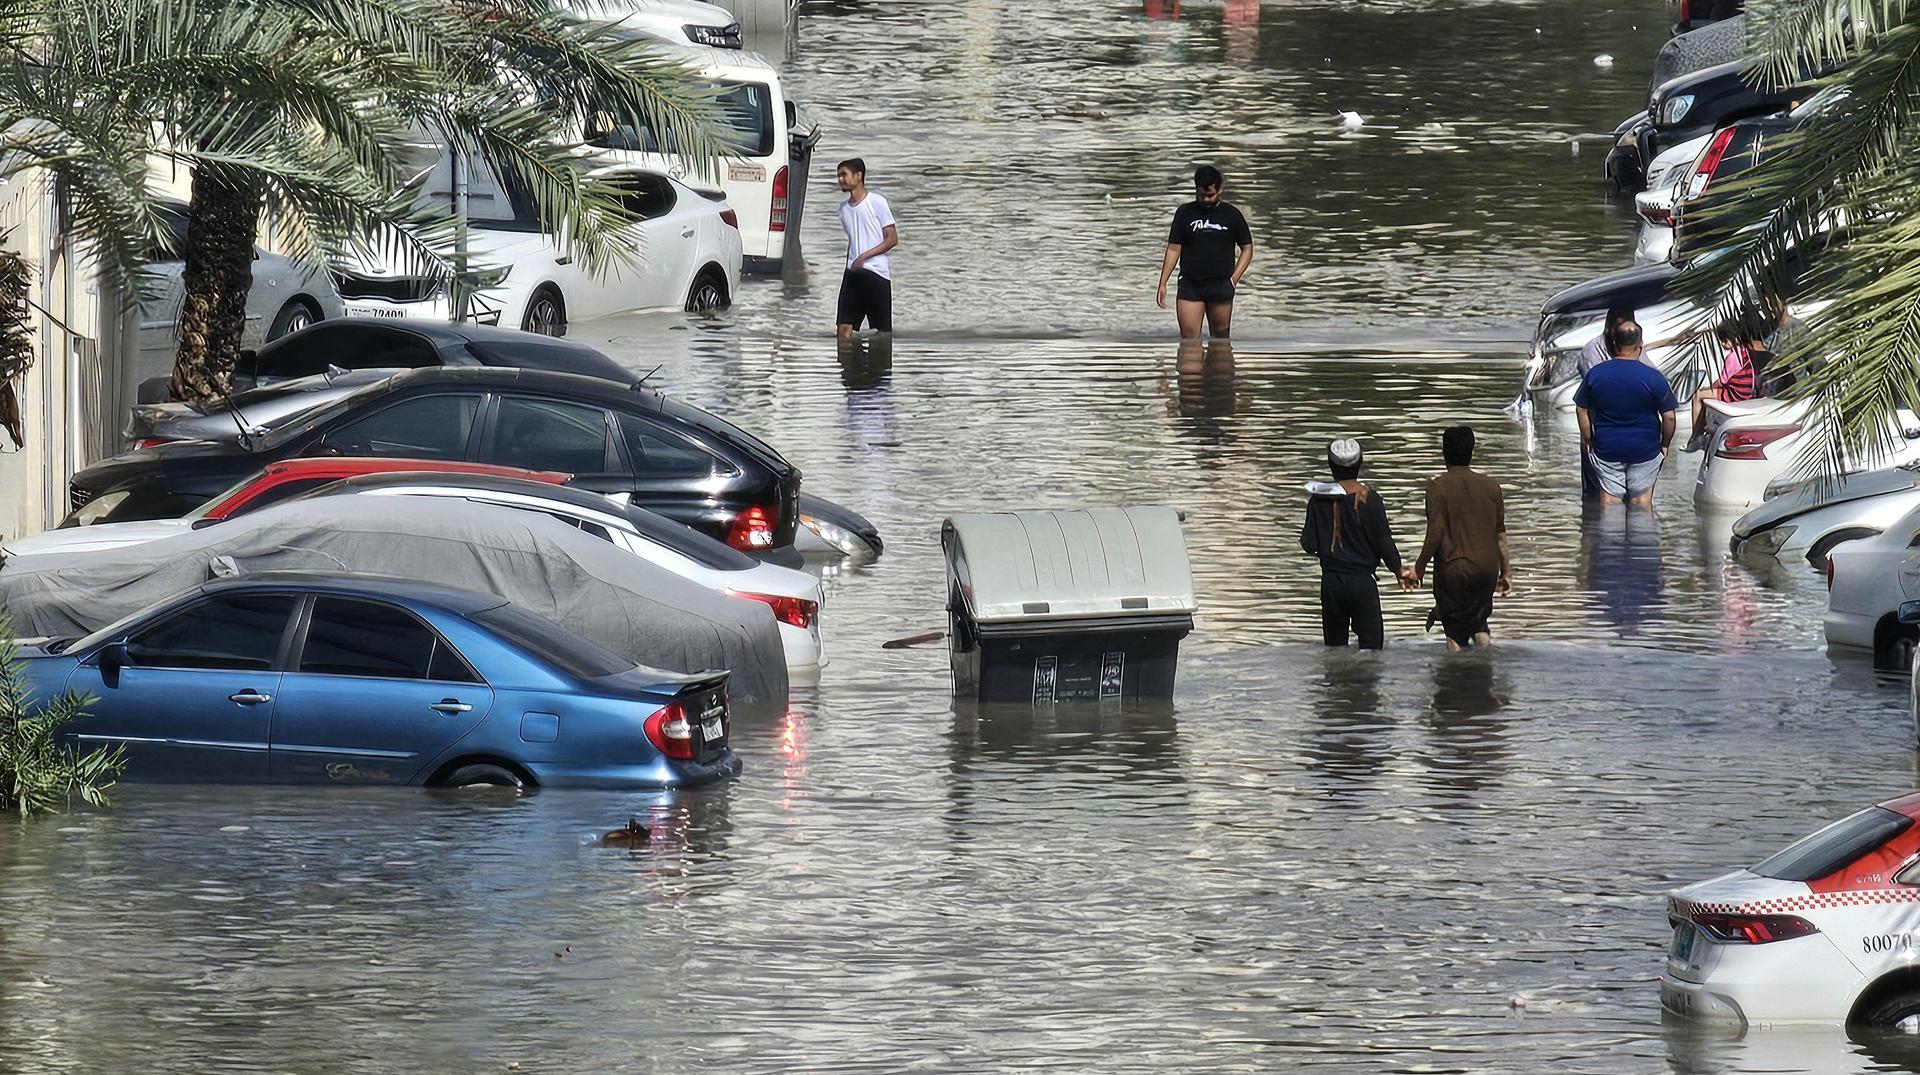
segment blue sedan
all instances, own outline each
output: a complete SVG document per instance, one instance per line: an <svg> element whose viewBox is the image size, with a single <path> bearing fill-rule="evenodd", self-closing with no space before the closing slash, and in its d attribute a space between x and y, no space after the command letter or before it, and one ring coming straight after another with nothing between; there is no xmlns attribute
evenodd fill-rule
<svg viewBox="0 0 1920 1075"><path fill-rule="evenodd" d="M124 745L128 780L653 788L697 784L738 773L739 763L728 746L727 672L682 675L645 669L495 596L400 580L348 575L274 574L211 582L80 639L21 651L33 695L49 698L66 690L97 699L63 734L78 747Z"/></svg>

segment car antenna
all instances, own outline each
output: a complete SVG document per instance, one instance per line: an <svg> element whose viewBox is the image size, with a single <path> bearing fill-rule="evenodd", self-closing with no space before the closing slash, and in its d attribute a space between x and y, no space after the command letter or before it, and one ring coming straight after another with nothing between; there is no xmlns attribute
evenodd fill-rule
<svg viewBox="0 0 1920 1075"><path fill-rule="evenodd" d="M644 375L633 385L636 389L645 385L646 381L654 374L662 368L664 364L657 365L645 375Z"/></svg>

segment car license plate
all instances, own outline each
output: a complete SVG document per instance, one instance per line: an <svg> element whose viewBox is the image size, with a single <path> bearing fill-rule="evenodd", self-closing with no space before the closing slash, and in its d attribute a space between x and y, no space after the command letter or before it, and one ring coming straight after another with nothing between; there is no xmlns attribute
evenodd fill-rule
<svg viewBox="0 0 1920 1075"><path fill-rule="evenodd" d="M730 181L759 183L765 181L767 176L764 165L730 162L728 166L728 177Z"/></svg>
<svg viewBox="0 0 1920 1075"><path fill-rule="evenodd" d="M1698 932L1695 926L1690 922L1683 922L1676 926L1671 948L1672 958L1681 964L1691 964L1694 948L1697 942Z"/></svg>
<svg viewBox="0 0 1920 1075"><path fill-rule="evenodd" d="M352 317L386 318L393 319L404 319L406 315L402 310L386 307L345 305L344 310L345 316Z"/></svg>
<svg viewBox="0 0 1920 1075"><path fill-rule="evenodd" d="M705 741L711 743L721 741L725 736L724 718L715 717L705 720L702 725L702 733Z"/></svg>

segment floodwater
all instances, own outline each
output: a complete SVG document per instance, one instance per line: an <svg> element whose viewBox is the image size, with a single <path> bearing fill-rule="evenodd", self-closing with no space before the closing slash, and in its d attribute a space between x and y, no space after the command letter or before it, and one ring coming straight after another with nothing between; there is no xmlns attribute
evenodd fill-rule
<svg viewBox="0 0 1920 1075"><path fill-rule="evenodd" d="M812 272L753 284L720 321L641 317L576 327L671 390L758 430L806 469L808 487L868 513L889 541L877 563L829 565L828 668L778 716L740 721L740 779L694 792L496 794L124 786L117 807L0 831L0 1070L251 1072L813 1070L1861 1071L1920 1068L1899 1043L1854 1043L1836 1030L1713 1035L1662 1026L1657 997L1666 889L1752 861L1827 820L1920 783L1901 685L1821 651L1822 582L1807 568L1729 563L1723 519L1700 520L1689 501L1690 456L1672 462L1654 514L1581 517L1569 426L1505 418L1534 311L1548 291L1627 263L1629 221L1598 184L1600 135L1633 110L1663 31L1663 1L1185 3L1153 1L847 0L806 5L785 54L791 85L827 128L805 232ZM1164 502L1183 509L1203 612L1184 647L1173 712L976 710L952 701L943 649L880 650L881 641L945 626L938 523L958 510ZM1437 430L1461 420L1481 431L1480 463L1507 486L1518 592L1497 608L1495 652L1451 657L1422 628L1423 598L1389 595L1387 652L1328 652L1317 644L1316 574L1296 548L1303 493L1330 436L1362 436L1404 549L1418 542L1420 482L1437 469ZM1166 221L1196 158L1221 161L1261 248L1232 350L1178 347L1150 296ZM842 350L829 338L839 249L827 178L834 158L862 154L901 218L897 341ZM636 815L655 842L636 855L591 841ZM1351 109L1370 126L1343 136L1333 113Z"/></svg>

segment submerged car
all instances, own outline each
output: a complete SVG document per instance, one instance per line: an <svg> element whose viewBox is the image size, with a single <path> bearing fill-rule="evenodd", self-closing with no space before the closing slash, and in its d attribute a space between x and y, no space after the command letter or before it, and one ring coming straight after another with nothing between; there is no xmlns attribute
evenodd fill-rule
<svg viewBox="0 0 1920 1075"><path fill-rule="evenodd" d="M618 180L623 192L617 195L633 221L620 226L616 242L626 253L599 267L577 258L560 237L543 228L535 199L518 181L478 168L468 192L469 249L482 270L471 309L456 312L444 281L369 264L336 274L345 316L445 322L458 315L552 337L564 335L569 322L640 310L714 311L729 306L738 289L742 260L740 218L722 194L697 190L661 171L622 164L599 173ZM450 175L435 190L452 191Z"/></svg>
<svg viewBox="0 0 1920 1075"><path fill-rule="evenodd" d="M1646 341L1657 344L1699 329L1711 311L1693 299L1668 294L1681 269L1670 264L1658 264L1611 273L1564 290L1549 298L1543 305L1523 376L1522 394L1539 410L1570 409L1581 379L1580 352L1602 332L1607 309L1618 307L1635 310ZM1692 369L1698 359L1684 346L1655 346L1648 351L1645 359L1673 379Z"/></svg>
<svg viewBox="0 0 1920 1075"><path fill-rule="evenodd" d="M32 694L43 701L68 691L94 700L60 734L74 746L124 749L127 779L196 782L281 782L463 786L656 788L705 783L739 771L728 742L727 673L673 674L639 666L503 598L394 578L341 575L267 574L205 583L80 639L59 640L23 650L22 668Z"/></svg>
<svg viewBox="0 0 1920 1075"><path fill-rule="evenodd" d="M1683 143L1661 153L1649 168L1645 190L1635 196L1635 211L1641 221L1633 257L1635 266L1662 264L1672 259L1674 214L1675 206L1683 192L1692 168L1712 137L1703 136Z"/></svg>
<svg viewBox="0 0 1920 1075"><path fill-rule="evenodd" d="M698 45L726 49L743 49L744 41L741 22L725 8L698 0L608 0L604 2L581 2L567 5L580 19L612 24L623 30L636 31L683 46Z"/></svg>
<svg viewBox="0 0 1920 1075"><path fill-rule="evenodd" d="M6 557L56 552L68 554L122 548L201 528L288 500L335 482L363 475L423 471L445 474L483 475L556 485L566 482L573 476L564 472L536 471L474 463L396 458L341 458L328 456L275 462L179 518L121 522L93 523L92 504L69 517L59 528L36 535L11 539L0 545L0 562Z"/></svg>
<svg viewBox="0 0 1920 1075"><path fill-rule="evenodd" d="M1705 439L1694 489L1695 504L1702 507L1750 509L1766 500L1767 489L1794 466L1801 452L1825 433L1809 401L1762 398L1732 404L1709 399L1703 408ZM1896 466L1920 459L1920 416L1903 408L1896 411L1881 440L1888 447L1885 456L1843 461L1847 474L1887 466Z"/></svg>
<svg viewBox="0 0 1920 1075"><path fill-rule="evenodd" d="M1682 1018L1750 1026L1815 1023L1912 1028L1920 1017L1920 980L1913 973L1917 934L1914 913L1920 901L1920 793L1872 806L1831 825L1759 863L1670 893L1666 907L1673 934L1660 984L1662 1006Z"/></svg>
<svg viewBox="0 0 1920 1075"><path fill-rule="evenodd" d="M823 662L818 613L824 600L822 582L808 573L761 562L691 528L640 507L620 504L598 494L557 485L487 475L413 472L377 474L335 482L310 493L311 499L345 495L427 497L454 499L547 515L628 551L640 559L730 597L765 604L773 611L790 669L816 668Z"/></svg>
<svg viewBox="0 0 1920 1075"><path fill-rule="evenodd" d="M1888 526L1882 533L1838 544L1829 550L1826 562L1828 607L1822 623L1829 652L1869 654L1878 668L1904 671L1912 662L1920 627L1900 620L1902 603L1920 598L1920 546L1920 507L1916 507Z"/></svg>
<svg viewBox="0 0 1920 1075"><path fill-rule="evenodd" d="M1759 555L1783 558L1802 555L1816 567L1824 567L1828 552L1842 543L1878 535L1920 505L1920 461L1911 461L1900 466L1845 475L1828 487L1817 482L1799 482L1780 489L1777 482L1767 488L1767 499L1734 522L1730 550L1736 555Z"/></svg>
<svg viewBox="0 0 1920 1075"><path fill-rule="evenodd" d="M730 423L640 384L521 369L413 369L234 441L167 443L115 457L75 474L70 483L71 507L78 514L101 498L114 497L113 507L93 513L102 522L178 517L268 463L297 457L327 455L452 459L571 473L576 486L636 503L701 530L746 553L792 558L801 473L771 447Z"/></svg>

